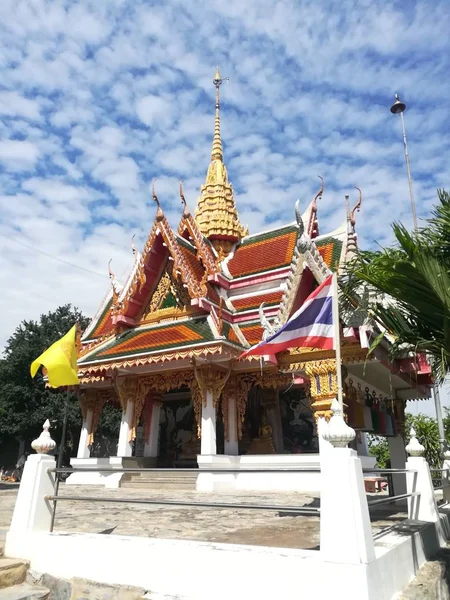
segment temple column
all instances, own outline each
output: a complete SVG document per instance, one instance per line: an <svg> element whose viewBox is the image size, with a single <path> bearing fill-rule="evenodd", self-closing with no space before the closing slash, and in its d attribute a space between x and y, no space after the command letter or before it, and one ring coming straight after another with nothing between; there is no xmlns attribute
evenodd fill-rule
<svg viewBox="0 0 450 600"><path fill-rule="evenodd" d="M135 403L131 400L127 401L125 410L122 411L122 418L120 426L117 454L118 457L132 457L132 433Z"/></svg>
<svg viewBox="0 0 450 600"><path fill-rule="evenodd" d="M162 403L158 401L154 401L151 406L150 421L149 428L146 422L146 429L148 432L148 436L145 441L144 452L144 457L157 457L158 455L159 436L160 428L160 416Z"/></svg>
<svg viewBox="0 0 450 600"><path fill-rule="evenodd" d="M194 367L195 377L199 395L198 399L201 403L201 455L217 455L216 432L216 412L222 391L231 373L231 368L226 372L220 370L209 364L200 368Z"/></svg>
<svg viewBox="0 0 450 600"><path fill-rule="evenodd" d="M205 397L202 404L201 427L201 455L213 455L217 454L216 433L216 410L213 399L213 391L207 388Z"/></svg>
<svg viewBox="0 0 450 600"><path fill-rule="evenodd" d="M234 393L222 399L222 402L228 401L228 410L227 417L228 423L227 430L227 434L225 438L225 446L224 450L225 455L237 456L239 454L238 445L237 409L236 397Z"/></svg>
<svg viewBox="0 0 450 600"><path fill-rule="evenodd" d="M93 409L89 407L86 411L86 415L83 420L79 442L77 454L77 458L90 458L89 440L92 431L93 413Z"/></svg>

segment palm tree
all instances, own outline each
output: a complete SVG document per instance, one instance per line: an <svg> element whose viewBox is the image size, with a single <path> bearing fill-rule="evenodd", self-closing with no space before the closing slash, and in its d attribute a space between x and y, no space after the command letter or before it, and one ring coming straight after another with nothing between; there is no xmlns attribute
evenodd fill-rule
<svg viewBox="0 0 450 600"><path fill-rule="evenodd" d="M393 229L397 243L393 247L374 252L361 251L348 266L344 279L344 291L346 299L353 300L363 286L369 289L369 297L374 299L369 303L370 314L393 338L391 353L395 356L409 351L426 353L430 359L435 377L441 381L450 370L450 194L442 190L438 190L439 201L425 227L417 232L409 233L403 225L394 222ZM382 340L382 333L374 343L370 351Z"/></svg>

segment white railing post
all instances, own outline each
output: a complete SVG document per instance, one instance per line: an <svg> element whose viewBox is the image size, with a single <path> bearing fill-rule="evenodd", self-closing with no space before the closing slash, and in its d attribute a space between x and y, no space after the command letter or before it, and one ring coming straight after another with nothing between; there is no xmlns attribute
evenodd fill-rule
<svg viewBox="0 0 450 600"><path fill-rule="evenodd" d="M333 415L328 423L328 427L323 433L323 437L333 446L321 458L320 533L320 551L324 561L337 563L366 564L376 559L369 513L364 484L361 462L355 451L347 447L348 443L354 439L356 433L345 423L339 403L335 400L331 407Z"/></svg>
<svg viewBox="0 0 450 600"><path fill-rule="evenodd" d="M450 451L446 450L444 453L443 469L442 478L443 499L446 503L450 503Z"/></svg>
<svg viewBox="0 0 450 600"><path fill-rule="evenodd" d="M440 522L440 518L435 497L431 474L429 466L424 456L424 448L417 439L415 430L412 426L410 436L410 441L406 448L406 450L409 455L406 465L407 470L410 471L407 475L407 489L408 493L419 493L419 495L408 498L408 517L411 519L436 523Z"/></svg>
<svg viewBox="0 0 450 600"><path fill-rule="evenodd" d="M25 464L11 523L10 529L7 535L6 544L6 551L8 555L22 557L28 546L27 535L38 532L50 532L53 503L44 498L50 496L54 495L54 474L47 472L56 467L55 457L47 455L57 446L49 433L50 424L48 419L44 424L40 437L32 443L32 448L38 453L29 456Z"/></svg>

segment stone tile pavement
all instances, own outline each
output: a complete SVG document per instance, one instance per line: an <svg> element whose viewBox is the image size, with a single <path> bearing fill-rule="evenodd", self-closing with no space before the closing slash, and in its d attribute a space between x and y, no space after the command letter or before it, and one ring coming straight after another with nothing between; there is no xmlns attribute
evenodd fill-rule
<svg viewBox="0 0 450 600"><path fill-rule="evenodd" d="M102 533L106 534L147 536L169 539L177 539L311 549L319 547L319 517L298 515L294 513L263 510L187 507L138 504L83 501L60 501L56 511L55 531ZM79 495L93 497L105 500L115 498L165 499L200 502L211 502L295 506L319 506L319 499L311 495L299 493L216 493L210 494L184 490L156 491L137 489L110 490L88 486L66 486L62 483L59 494L71 496ZM12 515L17 489L0 490L0 530L7 531ZM404 519L405 515L384 509L372 514L373 531L378 536L385 529Z"/></svg>

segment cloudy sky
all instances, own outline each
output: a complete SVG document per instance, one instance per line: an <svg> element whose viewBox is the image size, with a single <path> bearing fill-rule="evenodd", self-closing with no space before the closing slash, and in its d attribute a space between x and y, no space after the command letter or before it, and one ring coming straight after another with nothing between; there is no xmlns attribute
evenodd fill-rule
<svg viewBox="0 0 450 600"><path fill-rule="evenodd" d="M379 0L231 0L223 1L56 0L0 0L0 349L19 322L71 301L91 317L108 289L107 266L109 258L120 279L131 265L131 236L142 245L154 219L155 207L150 194L152 178L157 178L157 193L170 220L176 226L181 211L177 181L184 179L187 201L193 209L208 164L213 126L214 98L213 76L217 64L230 82L222 87L222 128L225 156L242 220L253 232L291 221L296 198L306 207L317 189L318 175L325 177L325 195L319 206L321 232L332 229L345 219L344 193L356 200L355 184L364 190L363 206L357 224L361 244L366 247L391 241L389 224L395 217L410 225L411 219L399 118L388 112L395 92L399 92L408 104L406 119L418 214L427 217L438 187L449 187L449 57L450 3L446 0L398 2Z"/></svg>

